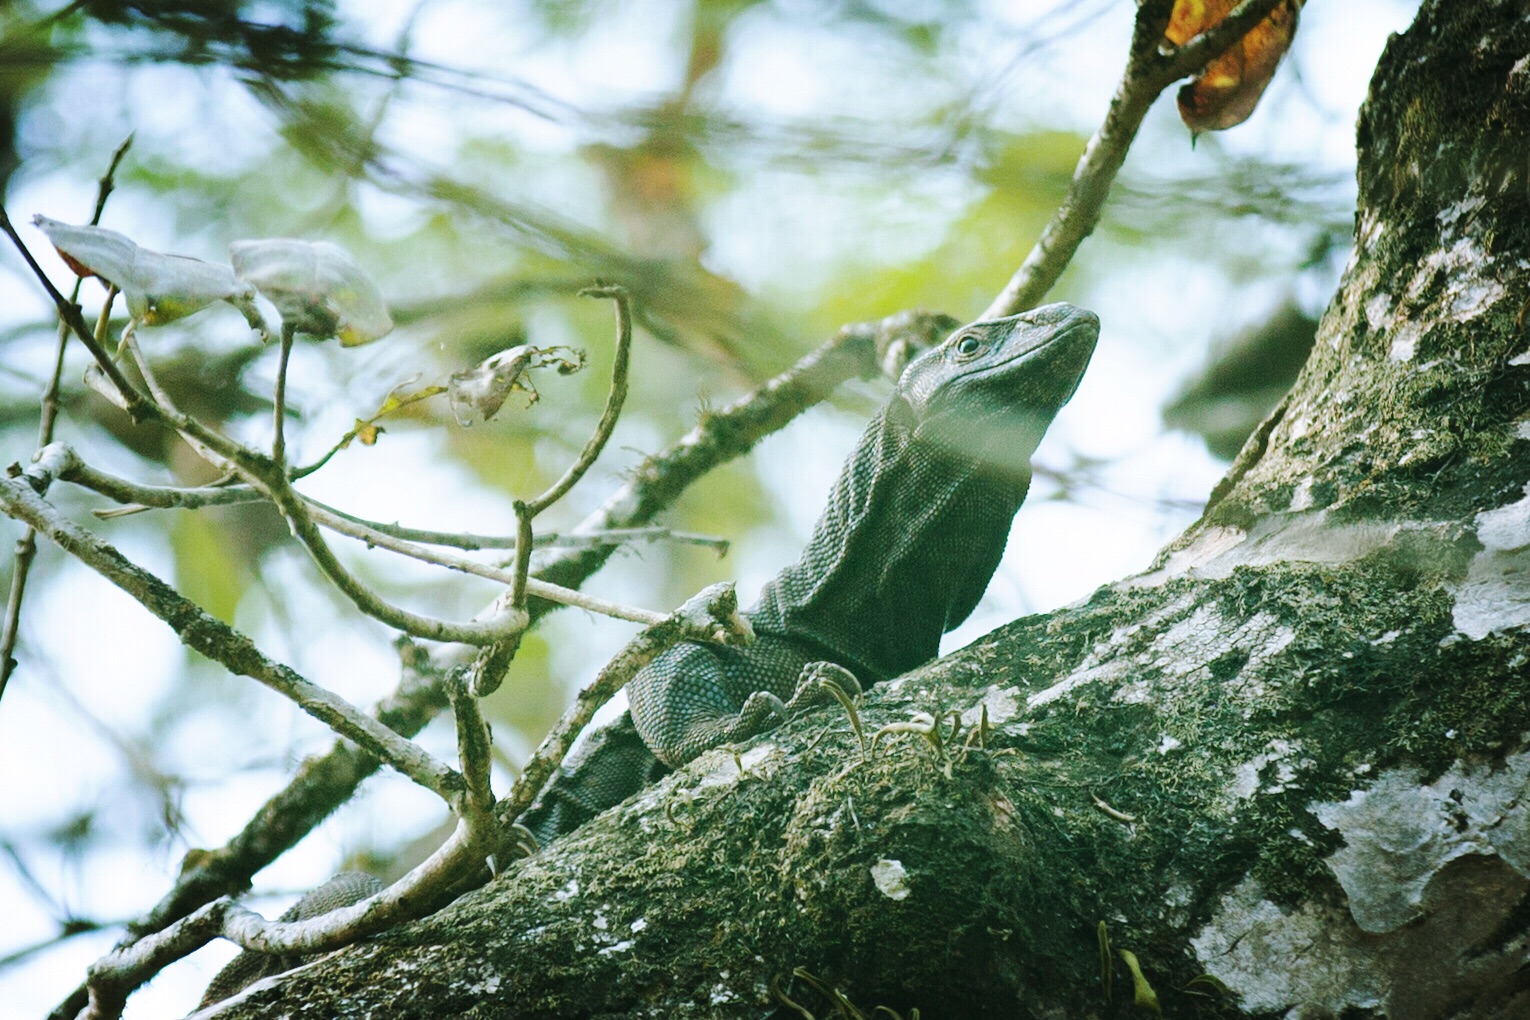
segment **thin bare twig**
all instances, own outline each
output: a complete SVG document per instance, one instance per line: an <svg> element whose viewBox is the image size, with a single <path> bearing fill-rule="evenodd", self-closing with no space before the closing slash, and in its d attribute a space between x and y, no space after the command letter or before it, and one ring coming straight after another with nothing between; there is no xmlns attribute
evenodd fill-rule
<svg viewBox="0 0 1530 1020"><path fill-rule="evenodd" d="M709 547L724 555L731 548L729 540L715 536L655 526L631 528L616 528L592 532L544 533L534 537L532 549L611 547L638 542L671 542ZM448 546L469 551L488 549L515 550L519 536L507 535L488 535L417 528L365 519L305 496L308 506L323 509L331 516L363 527L372 532L419 544ZM146 487L153 489L174 503L151 503L152 506L192 507L221 502L240 502L260 499L259 494L250 489L185 489ZM237 497L215 495L238 491Z"/></svg>
<svg viewBox="0 0 1530 1020"><path fill-rule="evenodd" d="M71 918L60 923L58 931L54 934L37 941L9 951L0 956L0 972L20 963L35 955L48 951L75 937L100 931L121 928L122 921L101 921L79 918Z"/></svg>
<svg viewBox="0 0 1530 1020"><path fill-rule="evenodd" d="M581 296L610 298L614 303L617 325L617 336L613 360L611 385L602 415L580 455L559 480L540 496L526 502L529 517L534 518L562 497L584 476L603 450L617 422L626 397L632 335L630 296L624 288L617 286L596 286L580 291Z"/></svg>
<svg viewBox="0 0 1530 1020"><path fill-rule="evenodd" d="M1106 197L1149 108L1168 85L1196 71L1237 42L1283 0L1245 0L1217 25L1176 48L1162 50L1166 4L1141 6L1127 66L1103 123L1086 145L1065 198L1020 267L979 318L1001 318L1036 306L1054 285L1082 243L1098 223Z"/></svg>
<svg viewBox="0 0 1530 1020"><path fill-rule="evenodd" d="M157 576L132 563L114 547L76 525L40 497L27 479L0 479L0 509L34 529L135 598L151 612L170 625L182 642L238 675L245 675L279 692L339 734L353 740L412 779L450 802L461 789L461 778L453 770L327 690L305 679L293 670L264 656L249 638L206 613Z"/></svg>
<svg viewBox="0 0 1530 1020"><path fill-rule="evenodd" d="M308 507L291 486L283 472L255 462L244 464L236 462L235 466L245 480L264 492L276 505L321 572L364 613L388 625L411 635L429 640L488 645L517 638L529 625L529 617L525 611L506 606L488 620L461 622L447 621L414 613L391 604L372 591L343 566L325 541Z"/></svg>
<svg viewBox="0 0 1530 1020"><path fill-rule="evenodd" d="M613 547L636 542L655 542L664 541L708 547L716 550L719 556L725 556L731 547L731 541L722 537L655 526L632 528L613 528L595 532L547 533L535 537L534 548L585 548L597 546Z"/></svg>
<svg viewBox="0 0 1530 1020"><path fill-rule="evenodd" d="M157 376L137 340L138 319L130 319L124 328L119 341L119 350L126 353L140 374L156 408L169 417L169 424L177 430L184 441L208 464L225 473L232 473L234 458L241 452L252 453L208 427L203 426L181 412L169 394L159 382Z"/></svg>
<svg viewBox="0 0 1530 1020"><path fill-rule="evenodd" d="M290 470L289 477L296 481L315 473L326 465L330 460L383 418L396 414L422 401L448 391L446 386L430 385L399 398L391 393L385 406L365 419L357 419L356 424L349 430L321 456L307 465Z"/></svg>
<svg viewBox="0 0 1530 1020"><path fill-rule="evenodd" d="M44 487L57 477L117 500L142 505L164 499L164 505L189 506L206 505L200 502L202 495L214 495L228 490L185 489L139 485L88 466L68 444L56 443L49 446L25 475ZM381 532L316 502L303 500L312 522L370 545L429 563L513 586L516 577L505 569L428 549ZM648 625L663 619L664 614L618 603L544 581L523 578L524 589L536 597L617 618ZM242 489L246 499L263 499L256 489Z"/></svg>
<svg viewBox="0 0 1530 1020"><path fill-rule="evenodd" d="M58 396L65 353L67 348L68 328L61 322L59 327L54 365L48 384L43 396L38 445L39 449L51 443L58 410ZM115 189L115 175L132 144L134 136L130 133L119 145L112 155L107 169L98 182L97 196L89 225L94 226L99 225L108 198ZM84 278L78 278L71 290L70 303L76 303Z"/></svg>
<svg viewBox="0 0 1530 1020"><path fill-rule="evenodd" d="M286 389L288 368L294 337L294 330L291 324L284 321L281 328L279 359L273 398L273 415L274 433L271 458L278 468L285 471L286 457L284 424L286 415Z"/></svg>
<svg viewBox="0 0 1530 1020"><path fill-rule="evenodd" d="M497 581L513 588L518 576L509 571L472 560L430 550L354 524L312 504L307 505L315 523L374 546L451 569ZM560 604L572 606L615 618L650 625L664 619L664 614L614 602L548 582L522 577L520 582L528 594Z"/></svg>
<svg viewBox="0 0 1530 1020"><path fill-rule="evenodd" d="M611 384L601 418L580 454L559 480L532 501L515 501L514 506L518 527L509 604L514 611L525 612L531 556L534 543L533 521L536 516L566 494L588 471L600 454L615 427L625 400L632 333L629 294L623 287L604 285L581 290L581 296L611 298L614 303L617 326ZM494 646L493 658L496 664L492 670L477 670L467 686L473 696L484 697L496 691L518 645L507 642Z"/></svg>
<svg viewBox="0 0 1530 1020"><path fill-rule="evenodd" d="M17 664L13 654L19 637L20 614L30 569L36 553L35 531L28 527L15 545L11 582L3 626L0 630L0 699L3 695ZM58 327L53 367L41 398L37 448L41 450L52 442L59 405L58 397L69 334L69 328L61 321ZM129 134L114 152L105 172L99 180L96 201L89 225L98 225L108 198L115 187L115 173L132 143L133 135ZM83 279L77 278L68 299L71 304L77 305ZM109 290L106 308L111 306L111 294Z"/></svg>

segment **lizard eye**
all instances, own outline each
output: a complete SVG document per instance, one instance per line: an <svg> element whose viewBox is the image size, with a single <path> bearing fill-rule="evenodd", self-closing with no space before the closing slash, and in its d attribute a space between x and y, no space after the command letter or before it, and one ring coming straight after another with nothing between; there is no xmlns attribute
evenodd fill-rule
<svg viewBox="0 0 1530 1020"><path fill-rule="evenodd" d="M953 348L960 359L967 359L976 355L983 349L983 345L979 339L971 335L967 335L958 340Z"/></svg>

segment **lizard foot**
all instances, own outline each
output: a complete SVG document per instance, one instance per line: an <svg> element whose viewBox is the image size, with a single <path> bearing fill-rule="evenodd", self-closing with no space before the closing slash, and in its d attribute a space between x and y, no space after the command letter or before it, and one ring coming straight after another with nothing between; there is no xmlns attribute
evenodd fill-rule
<svg viewBox="0 0 1530 1020"><path fill-rule="evenodd" d="M844 696L844 700L852 700L862 693L863 689L853 674L843 667L829 661L816 661L803 666L794 694L784 707L789 714L794 715L806 708L831 704L838 700L829 688L837 688Z"/></svg>
<svg viewBox="0 0 1530 1020"><path fill-rule="evenodd" d="M748 738L775 728L790 719L791 708L771 692L762 690L751 693L734 721L728 726L727 741L736 741Z"/></svg>
<svg viewBox="0 0 1530 1020"><path fill-rule="evenodd" d="M751 693L737 714L692 721L685 729L680 740L673 748L653 749L660 760L677 767L707 750L726 744L740 742L775 728L785 722L790 716L787 706L773 693L764 690Z"/></svg>

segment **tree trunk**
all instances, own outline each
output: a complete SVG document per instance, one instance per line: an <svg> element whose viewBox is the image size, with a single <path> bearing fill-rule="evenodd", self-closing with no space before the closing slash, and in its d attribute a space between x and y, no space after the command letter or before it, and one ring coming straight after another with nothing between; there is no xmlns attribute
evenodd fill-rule
<svg viewBox="0 0 1530 1020"><path fill-rule="evenodd" d="M1145 574L1102 589L1085 603L1010 624L970 648L869 692L860 715L867 732L925 711L943 721L940 745L915 732L885 733L863 752L843 710L819 710L732 753L716 750L432 917L262 984L216 1011L235 1017L767 1016L782 1006L773 985L818 1016L834 1015L831 986L869 1015L877 1005L928 1016L1121 1017L1136 1015L1132 974L1112 952L1113 992L1102 982L1100 931L1133 956L1167 1016L1530 1017L1530 346L1521 320L1530 294L1530 23L1523 0L1428 0L1412 28L1387 46L1361 117L1356 250L1294 391L1252 438L1200 520Z"/></svg>

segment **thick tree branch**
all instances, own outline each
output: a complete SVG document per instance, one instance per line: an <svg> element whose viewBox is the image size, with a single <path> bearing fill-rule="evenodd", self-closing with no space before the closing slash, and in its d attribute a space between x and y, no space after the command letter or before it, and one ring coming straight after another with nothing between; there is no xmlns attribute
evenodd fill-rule
<svg viewBox="0 0 1530 1020"><path fill-rule="evenodd" d="M191 506L213 505L218 499L200 500L229 490L219 489L184 489L139 485L91 467L80 460L77 453L65 444L54 444L43 451L37 464L26 472L36 487L49 485L54 478L67 481L122 502L142 505ZM356 518L332 510L319 503L303 499L303 504L312 522L368 544L446 568L511 585L515 578L511 571L429 549L358 522ZM664 619L664 614L620 604L575 590L536 580L527 580L528 591L539 598L646 625ZM239 491L253 499L260 498L258 490L243 487Z"/></svg>

